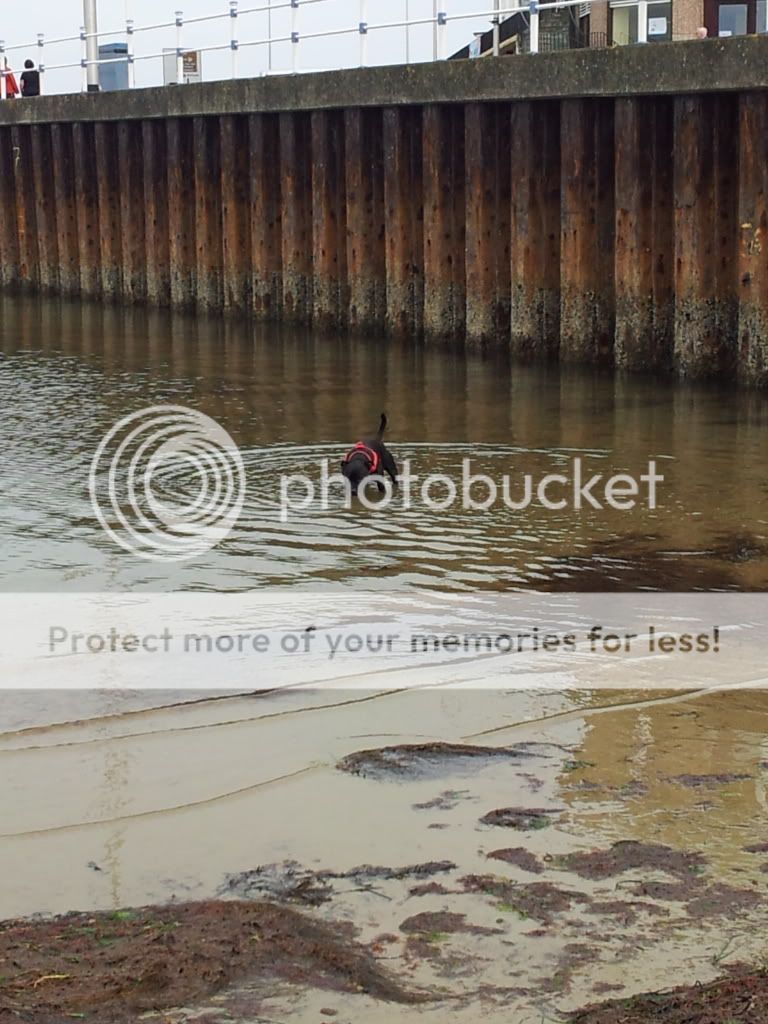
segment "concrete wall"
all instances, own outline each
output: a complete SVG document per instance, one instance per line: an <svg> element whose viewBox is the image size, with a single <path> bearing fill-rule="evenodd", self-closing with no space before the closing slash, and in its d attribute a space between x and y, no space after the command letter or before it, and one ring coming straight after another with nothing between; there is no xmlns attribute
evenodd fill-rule
<svg viewBox="0 0 768 1024"><path fill-rule="evenodd" d="M104 96L53 97L1 105L0 114L0 218L3 234L0 283L10 289L233 313L452 344L510 349L515 358L587 363L768 385L768 210L768 38L650 46L337 74L279 81L240 82ZM537 95L509 97L527 67L539 83Z"/></svg>

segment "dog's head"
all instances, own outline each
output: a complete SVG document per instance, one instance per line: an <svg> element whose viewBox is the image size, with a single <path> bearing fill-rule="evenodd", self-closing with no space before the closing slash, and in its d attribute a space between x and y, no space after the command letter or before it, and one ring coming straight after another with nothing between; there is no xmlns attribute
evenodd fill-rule
<svg viewBox="0 0 768 1024"><path fill-rule="evenodd" d="M371 474L371 466L369 460L362 453L356 454L341 462L341 470L343 475L350 483L352 496L357 496L358 490L363 481Z"/></svg>

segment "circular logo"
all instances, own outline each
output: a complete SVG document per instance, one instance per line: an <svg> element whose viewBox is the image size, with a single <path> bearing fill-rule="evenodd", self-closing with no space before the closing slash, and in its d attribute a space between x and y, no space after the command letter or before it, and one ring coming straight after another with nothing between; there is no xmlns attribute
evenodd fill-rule
<svg viewBox="0 0 768 1024"><path fill-rule="evenodd" d="M220 424L200 412L179 405L147 407L120 420L101 441L92 461L89 476L89 491L94 513L109 536L126 551L146 559L161 561L190 560L213 548L225 538L239 518L245 498L245 473L242 458L233 440Z"/></svg>

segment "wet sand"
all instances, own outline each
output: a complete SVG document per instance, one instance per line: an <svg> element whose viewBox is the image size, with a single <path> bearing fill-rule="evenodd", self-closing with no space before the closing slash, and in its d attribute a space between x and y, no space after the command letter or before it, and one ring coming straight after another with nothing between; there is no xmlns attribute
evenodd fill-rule
<svg viewBox="0 0 768 1024"><path fill-rule="evenodd" d="M642 706L601 711L601 694L410 692L380 694L287 694L230 698L6 736L0 751L6 778L34 797L9 804L0 839L0 872L15 883L3 895L3 917L123 908L220 897L284 902L319 922L350 924L357 944L409 986L431 993L437 1004L392 1007L377 997L281 983L279 996L253 981L220 991L215 998L257 1004L267 1020L311 1021L323 1007L337 1010L341 1019L476 1021L557 1017L605 995L635 993L714 979L730 961L760 962L768 906L768 853L748 852L768 842L766 812L768 700L762 692L699 696L657 694ZM573 855L601 850L596 866ZM470 737L508 723L488 741Z"/></svg>

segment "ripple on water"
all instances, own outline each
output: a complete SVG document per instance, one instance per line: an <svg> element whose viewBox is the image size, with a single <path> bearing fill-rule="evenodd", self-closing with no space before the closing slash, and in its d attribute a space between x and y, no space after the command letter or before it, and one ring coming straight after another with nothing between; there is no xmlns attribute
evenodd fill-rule
<svg viewBox="0 0 768 1024"><path fill-rule="evenodd" d="M412 352L357 340L313 339L283 331L135 311L103 311L66 303L36 304L3 299L5 334L0 350L0 384L5 402L0 425L1 587L186 588L234 590L266 585L355 586L364 578L386 588L490 589L704 589L763 588L767 582L761 463L768 427L764 407L740 401L725 421L721 410L733 401L719 392L515 367L470 355ZM96 523L87 498L87 475L93 453L104 434L118 419L146 406L171 402L191 405L221 421L241 448L247 479L247 499L240 522L217 549L186 565L141 563L116 548ZM397 497L389 508L344 507L340 493L332 493L327 506L281 514L281 477L306 472L317 485L323 459L333 471L348 446L369 428L384 406L390 415L388 442L399 463L409 460L414 474L459 477L463 458L496 481L510 473L513 495L522 491L521 474L566 473L575 456L592 472L642 472L655 457L666 475L659 509L621 513L614 510L511 510L499 502L486 511L464 511L456 504L441 511ZM193 473L169 473L158 477L159 494L170 503L197 493Z"/></svg>

